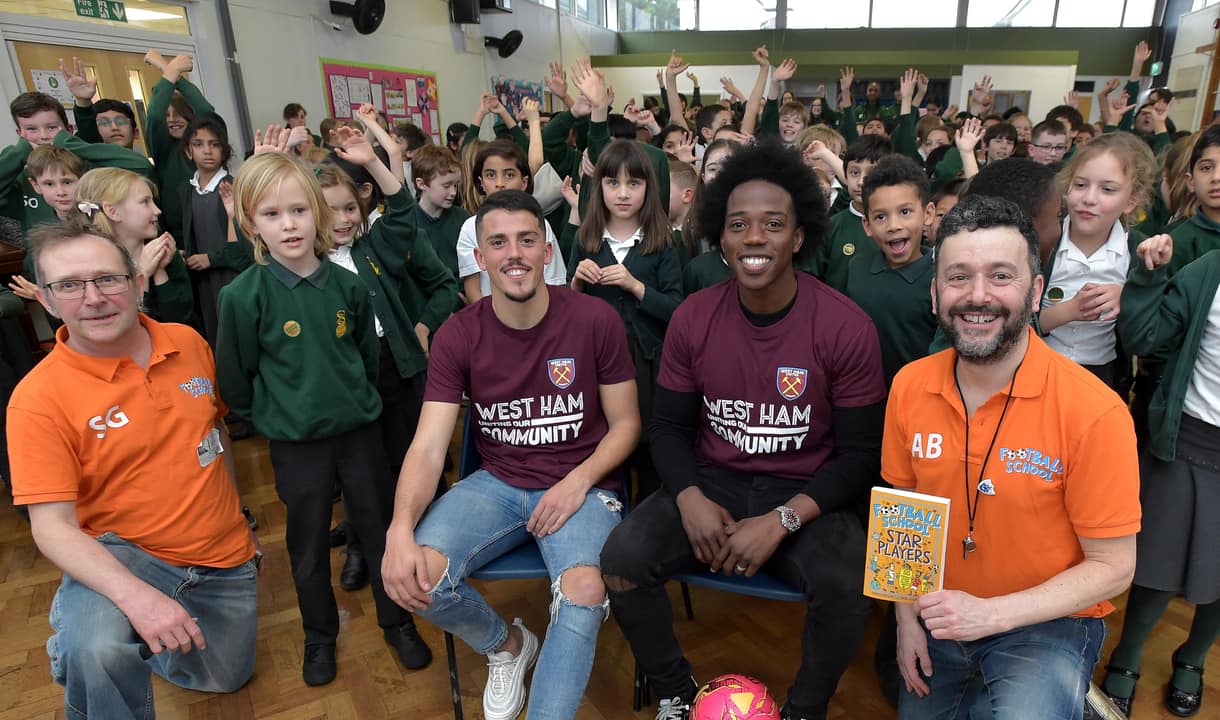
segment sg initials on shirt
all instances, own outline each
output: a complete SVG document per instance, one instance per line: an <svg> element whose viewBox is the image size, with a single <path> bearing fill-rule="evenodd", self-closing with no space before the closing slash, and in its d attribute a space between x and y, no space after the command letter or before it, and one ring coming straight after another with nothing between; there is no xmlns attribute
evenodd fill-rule
<svg viewBox="0 0 1220 720"><path fill-rule="evenodd" d="M915 433L913 437L911 449L912 457L917 457L923 459L938 459L942 453L942 446L943 438L941 434L935 433Z"/></svg>

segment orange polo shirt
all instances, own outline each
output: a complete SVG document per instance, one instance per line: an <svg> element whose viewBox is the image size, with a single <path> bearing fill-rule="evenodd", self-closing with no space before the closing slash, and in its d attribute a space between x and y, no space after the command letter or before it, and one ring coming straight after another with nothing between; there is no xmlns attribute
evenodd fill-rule
<svg viewBox="0 0 1220 720"><path fill-rule="evenodd" d="M127 358L105 358L81 354L67 346L67 326L59 328L56 347L16 386L8 406L7 429L15 504L74 501L81 530L94 537L111 531L154 556L178 566L233 567L252 558L254 548L237 493L221 456L213 456L201 446L227 410L215 391L214 360L206 343L191 327L175 324L161 324L141 314L138 318L151 337L152 351L146 370Z"/></svg>
<svg viewBox="0 0 1220 720"><path fill-rule="evenodd" d="M954 380L955 350L947 350L911 363L896 375L888 402L882 453L882 477L893 485L951 499L944 586L986 598L1018 592L1040 584L1085 559L1077 536L1102 539L1134 535L1140 528L1137 451L1132 418L1119 397L1088 371L1053 351L1031 329L1027 353L1017 375L1009 408L990 456L984 458L1003 409L1007 388L988 399L970 421L970 458L965 457L965 413ZM970 499L975 498L983 461L992 494L979 495L973 535L978 548L963 560L962 544L969 527L967 485ZM1106 600L1075 613L1079 616L1102 617L1114 609Z"/></svg>

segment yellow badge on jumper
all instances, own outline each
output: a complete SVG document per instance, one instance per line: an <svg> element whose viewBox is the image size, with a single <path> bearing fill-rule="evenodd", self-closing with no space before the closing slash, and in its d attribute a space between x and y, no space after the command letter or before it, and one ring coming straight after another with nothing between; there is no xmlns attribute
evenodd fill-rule
<svg viewBox="0 0 1220 720"><path fill-rule="evenodd" d="M346 318L345 312L342 310L336 311L336 318L337 322L335 332L336 337L340 338L344 337L347 331Z"/></svg>
<svg viewBox="0 0 1220 720"><path fill-rule="evenodd" d="M842 251L845 256L853 256L856 248L855 248L854 244L849 242L844 244Z"/></svg>
<svg viewBox="0 0 1220 720"><path fill-rule="evenodd" d="M283 329L285 335L292 338L298 337L301 332L301 327L298 321L292 320L284 322Z"/></svg>

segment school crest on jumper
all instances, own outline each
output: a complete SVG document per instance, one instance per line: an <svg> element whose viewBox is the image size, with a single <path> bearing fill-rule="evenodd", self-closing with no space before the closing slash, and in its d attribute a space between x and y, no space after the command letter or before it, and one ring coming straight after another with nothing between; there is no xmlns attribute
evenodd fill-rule
<svg viewBox="0 0 1220 720"><path fill-rule="evenodd" d="M571 385L575 377L575 363L573 358L555 358L547 360L548 375L551 382L557 387L561 389L565 389Z"/></svg>
<svg viewBox="0 0 1220 720"><path fill-rule="evenodd" d="M776 381L779 394L786 400L792 401L798 399L805 391L807 384L808 369L782 366L777 369Z"/></svg>

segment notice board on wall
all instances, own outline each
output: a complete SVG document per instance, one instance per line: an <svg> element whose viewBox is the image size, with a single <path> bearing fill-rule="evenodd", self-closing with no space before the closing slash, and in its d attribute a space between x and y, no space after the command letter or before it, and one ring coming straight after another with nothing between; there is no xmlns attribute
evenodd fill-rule
<svg viewBox="0 0 1220 720"><path fill-rule="evenodd" d="M438 144L442 144L442 131L438 111L438 87L435 73L419 70L368 64L322 57L320 61L329 116L338 119L351 119L361 103L369 102L385 113L390 123L406 120L418 126Z"/></svg>

